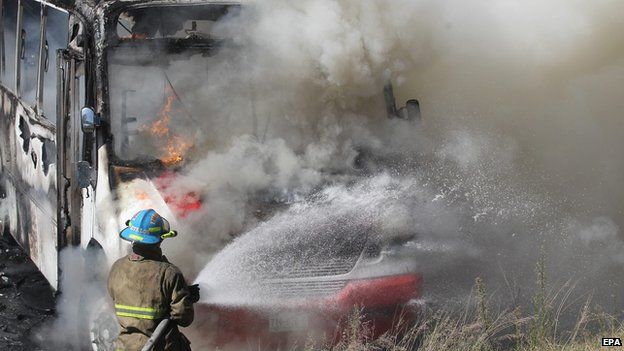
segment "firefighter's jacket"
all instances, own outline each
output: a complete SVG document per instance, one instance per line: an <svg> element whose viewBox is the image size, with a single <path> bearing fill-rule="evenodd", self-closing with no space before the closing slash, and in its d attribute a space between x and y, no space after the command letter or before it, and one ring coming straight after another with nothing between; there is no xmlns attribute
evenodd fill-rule
<svg viewBox="0 0 624 351"><path fill-rule="evenodd" d="M158 324L165 318L170 318L173 322L163 338L154 346L154 351L179 351L190 350L190 343L178 329L178 325L184 327L188 326L192 323L194 316L193 304L189 300L189 294L188 287L182 274L176 266L168 262L157 245L134 245L132 253L116 261L111 268L108 281L108 289L114 303L117 317L121 327L121 331L117 344L118 350L131 351L140 351L154 331Z"/></svg>

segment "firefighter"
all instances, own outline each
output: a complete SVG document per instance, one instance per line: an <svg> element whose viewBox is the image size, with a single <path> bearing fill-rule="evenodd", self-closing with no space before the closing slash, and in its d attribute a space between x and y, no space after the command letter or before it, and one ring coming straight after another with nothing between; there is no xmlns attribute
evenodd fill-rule
<svg viewBox="0 0 624 351"><path fill-rule="evenodd" d="M117 344L117 350L130 351L138 351L142 349L162 319L168 318L173 322L155 346L153 351L190 351L190 341L178 330L178 326L186 327L190 325L194 318L193 304L199 300L199 289L197 285L188 286L180 270L163 256L160 245L163 239L177 236L177 232L170 229L169 223L151 208L137 212L126 224L127 227L120 232L120 237L133 243L132 253L116 261L111 268L108 281L108 291L114 303L117 317L121 330Z"/></svg>

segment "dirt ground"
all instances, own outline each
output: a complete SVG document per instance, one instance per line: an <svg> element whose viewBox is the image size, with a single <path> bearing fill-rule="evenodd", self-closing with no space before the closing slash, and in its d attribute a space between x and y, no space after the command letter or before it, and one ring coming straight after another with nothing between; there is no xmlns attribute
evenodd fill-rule
<svg viewBox="0 0 624 351"><path fill-rule="evenodd" d="M34 332L43 324L54 318L55 295L53 291L43 276L12 238L3 236L0 240L0 350L25 351L48 350L37 342L34 337Z"/></svg>

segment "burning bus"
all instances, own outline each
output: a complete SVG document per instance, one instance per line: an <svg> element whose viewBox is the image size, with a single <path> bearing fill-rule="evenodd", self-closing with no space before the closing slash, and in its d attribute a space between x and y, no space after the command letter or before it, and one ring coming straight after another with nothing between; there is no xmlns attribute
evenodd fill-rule
<svg viewBox="0 0 624 351"><path fill-rule="evenodd" d="M261 88L244 79L232 79L239 63L253 66L254 58L240 54L242 43L224 35L218 23L239 15L242 6L239 2L223 0L105 0L100 1L40 0L1 0L0 20L1 113L0 120L0 230L16 239L54 288L59 288L59 252L68 245L100 250L110 262L126 253L129 246L119 238L118 232L126 218L141 207L153 207L169 218L183 218L202 208L202 194L190 191L181 194L170 189L182 166L197 156L198 152L226 142L221 127L257 135L263 132L258 118L271 102L261 99ZM283 271L272 277L263 276L262 281L279 281L291 294L306 296L306 306L323 306L313 310L323 311L331 304L340 307L332 318L340 319L346 311L358 304L374 308L376 314L405 305L419 294L420 278L413 268L402 268L393 275L375 273L374 265L391 265L391 250L372 250L367 236L359 236L357 240L342 243L350 248L332 253L333 257L310 264L308 269ZM214 332L244 338L246 331L262 329L262 333L281 333L304 323L282 314L282 318L262 317L261 309L246 305L233 311L207 306L208 312L220 317ZM411 100L401 109L396 108L391 84L378 90L389 118L404 119L407 124L419 119L418 101ZM248 104L230 104L229 97L245 90L249 92ZM249 124L234 126L233 115L249 115ZM206 102L206 94L215 99Z"/></svg>

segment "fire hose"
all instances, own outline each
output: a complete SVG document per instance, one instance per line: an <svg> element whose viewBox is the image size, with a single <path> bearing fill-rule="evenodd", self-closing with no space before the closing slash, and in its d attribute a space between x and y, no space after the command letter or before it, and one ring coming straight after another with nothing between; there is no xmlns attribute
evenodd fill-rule
<svg viewBox="0 0 624 351"><path fill-rule="evenodd" d="M164 334L168 328L169 324L170 324L172 319L166 318L159 323L147 342L141 350L142 351L151 351L156 343L157 343ZM193 285L189 286L190 300L194 303L198 301L200 296L198 283Z"/></svg>
<svg viewBox="0 0 624 351"><path fill-rule="evenodd" d="M167 329L171 321L169 318L165 319L160 322L147 342L141 350L142 351L151 351L156 343L158 342L163 335Z"/></svg>

